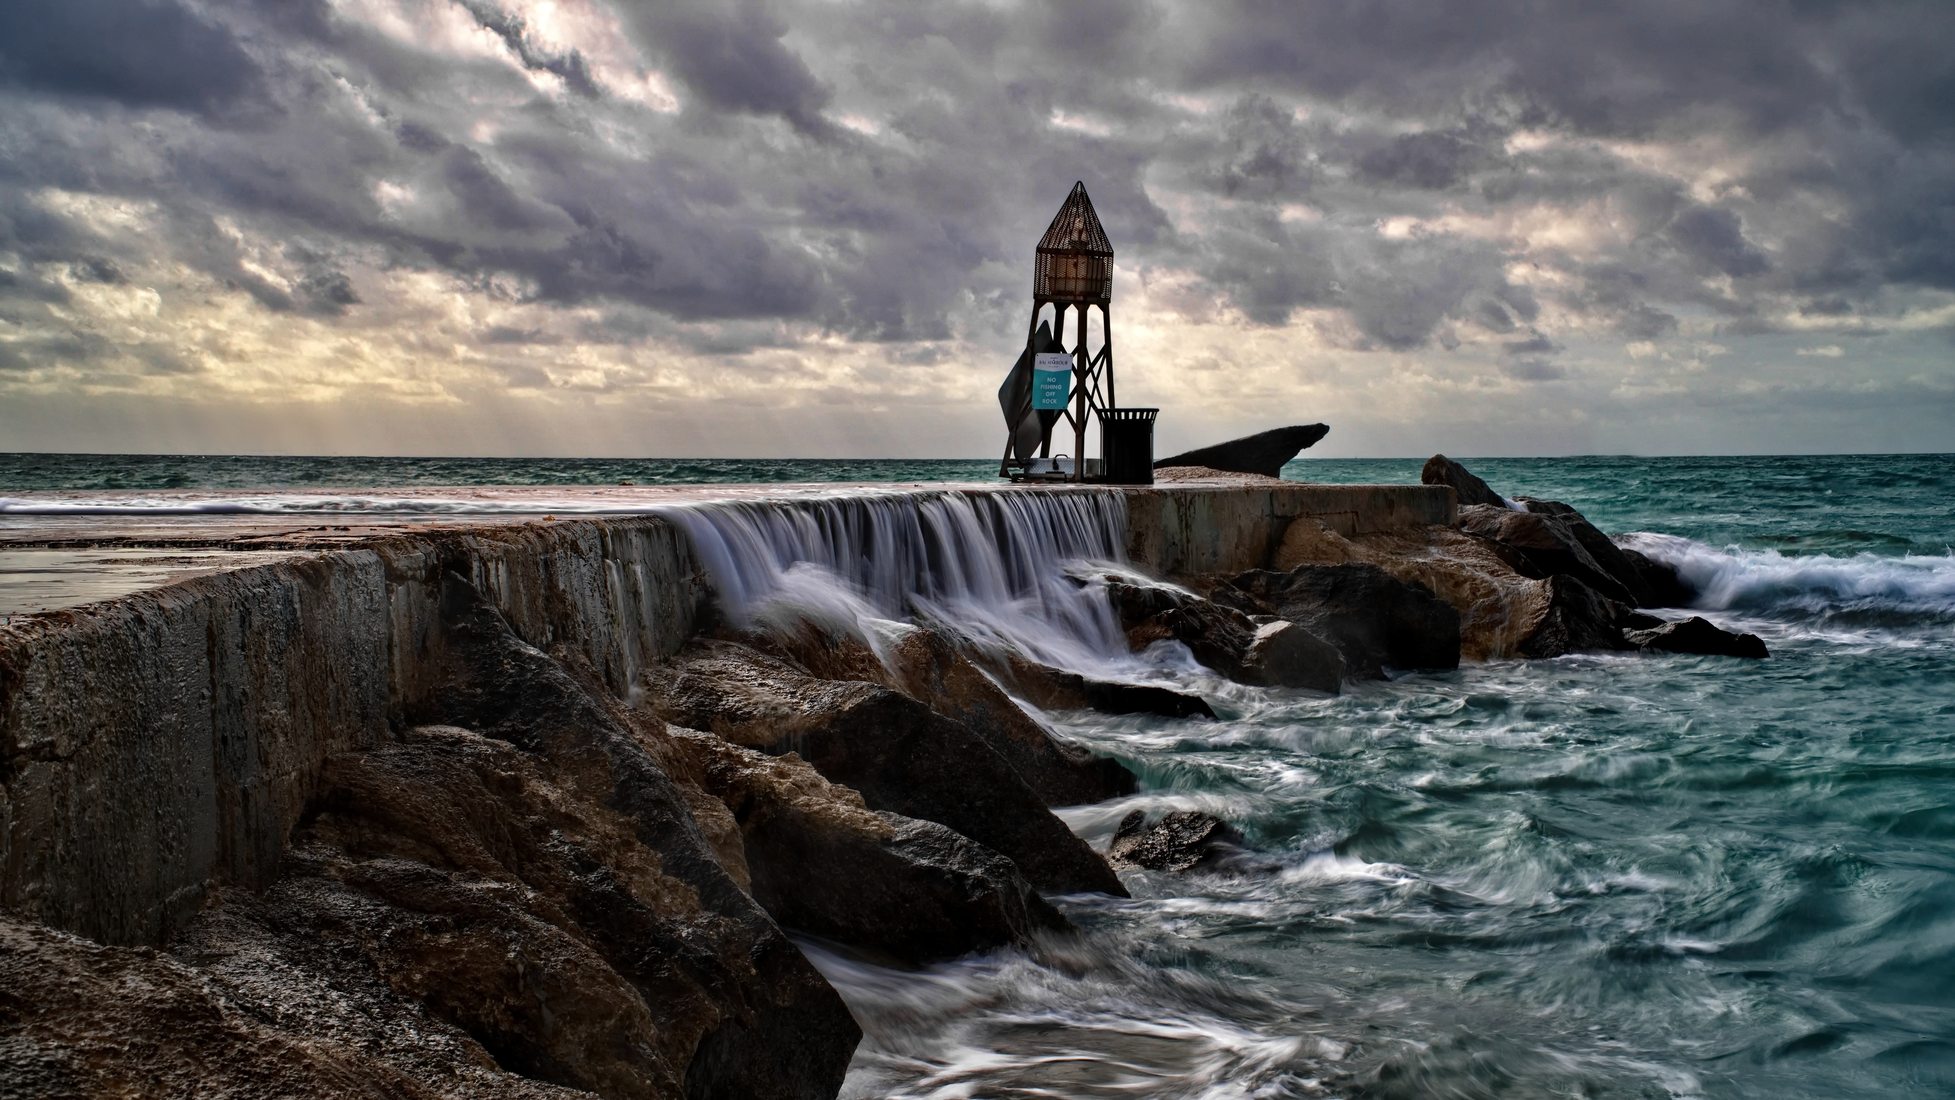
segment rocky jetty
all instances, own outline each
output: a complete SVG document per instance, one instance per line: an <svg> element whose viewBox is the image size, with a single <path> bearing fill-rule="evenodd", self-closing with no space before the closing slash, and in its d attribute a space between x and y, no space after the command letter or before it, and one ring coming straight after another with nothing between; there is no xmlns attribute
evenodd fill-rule
<svg viewBox="0 0 1955 1100"><path fill-rule="evenodd" d="M30 1095L178 1094L549 1097L833 1097L860 1034L846 1007L789 936L808 936L882 965L922 966L973 952L1042 946L1073 933L1057 894L1126 894L1118 869L1173 872L1242 866L1241 836L1206 814L1128 815L1105 856L1088 847L1051 810L1134 794L1134 774L1048 732L1038 710L1081 707L1200 724L1215 712L1195 694L1062 670L928 616L854 629L781 615L742 618L714 572L733 560L696 515L423 528L291 542L291 559L220 572L95 606L0 626L0 1091ZM1245 684L1336 693L1345 680L1453 668L1463 660L1614 650L1766 657L1760 639L1646 611L1690 602L1675 571L1620 546L1565 504L1503 495L1441 455L1427 465L1428 486L1300 486L1260 476L1289 441L1264 441L1228 459L1251 473L1101 496L1061 489L958 510L961 524L1010 519L1021 542L1103 517L1093 555L1047 547L1037 561L1128 559L1133 571L1102 568L1000 598L1016 607L1075 598L1091 603L1093 645L1180 646L1219 675ZM917 585L976 567L933 535L894 545L924 505L809 506L788 529L858 539L849 553ZM994 555L999 586L1032 559L1003 561L1002 520L968 543Z"/></svg>

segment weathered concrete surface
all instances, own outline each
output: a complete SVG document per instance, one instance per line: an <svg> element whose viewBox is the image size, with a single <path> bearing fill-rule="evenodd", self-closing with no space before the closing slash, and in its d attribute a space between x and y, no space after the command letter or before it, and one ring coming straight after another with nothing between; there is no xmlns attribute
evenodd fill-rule
<svg viewBox="0 0 1955 1100"><path fill-rule="evenodd" d="M1164 575L1189 577L1237 573L1251 569L1271 567L1288 525L1300 517L1311 519L1346 537L1452 524L1456 518L1455 494L1446 486L1345 486L1311 485L1260 479L1239 482L1187 483L1128 490L1128 554L1134 564Z"/></svg>
<svg viewBox="0 0 1955 1100"><path fill-rule="evenodd" d="M399 721L402 704L426 687L424 660L439 606L435 584L444 563L456 566L486 591L519 634L534 645L565 645L601 670L612 690L625 691L647 658L676 650L690 633L703 591L685 538L665 520L637 517L378 535L361 548L290 554L274 562L208 574L96 604L14 619L0 628L0 908L109 943L155 943L192 913L215 882L263 886L329 755L376 745Z"/></svg>
<svg viewBox="0 0 1955 1100"><path fill-rule="evenodd" d="M572 517L506 516L410 520L404 517L58 517L0 524L0 552L34 547L223 548L283 555L92 603L0 622L0 910L110 943L157 943L189 917L215 883L264 886L328 756L376 745L402 723L403 705L428 688L427 652L438 616L440 572L454 567L482 590L526 643L575 653L617 694L630 691L645 664L682 646L705 598L705 581L680 530L655 514ZM1444 487L1311 485L1216 481L1123 490L1129 509L1130 554L1138 565L1167 574L1231 573L1266 565L1296 516L1357 534L1453 520L1452 494ZM776 500L790 508L797 493L838 491L838 487L712 487L596 492L598 507L621 511L710 496ZM1092 488L1009 488L933 486L960 492L1108 492Z"/></svg>

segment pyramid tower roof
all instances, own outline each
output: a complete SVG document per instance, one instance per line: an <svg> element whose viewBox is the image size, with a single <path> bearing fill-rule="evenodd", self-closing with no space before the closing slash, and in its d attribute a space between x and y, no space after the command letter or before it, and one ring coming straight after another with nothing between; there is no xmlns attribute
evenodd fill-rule
<svg viewBox="0 0 1955 1100"><path fill-rule="evenodd" d="M1038 252L1082 252L1103 255L1110 258L1113 254L1112 247L1082 181L1077 181L1037 246Z"/></svg>

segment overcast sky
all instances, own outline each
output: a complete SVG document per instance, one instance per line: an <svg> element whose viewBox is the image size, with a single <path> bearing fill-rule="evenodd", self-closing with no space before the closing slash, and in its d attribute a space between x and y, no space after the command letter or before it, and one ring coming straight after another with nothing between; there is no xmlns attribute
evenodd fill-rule
<svg viewBox="0 0 1955 1100"><path fill-rule="evenodd" d="M706 456L988 456L1004 443L994 392L1025 332L1033 245L1076 178L1086 182L1117 253L1112 321L1121 398L1160 407L1164 450L1292 422L1328 422L1328 455L1955 451L1955 5L1943 0L1448 0L1205 0L1186 3L914 0L64 0L0 4L0 450Z"/></svg>

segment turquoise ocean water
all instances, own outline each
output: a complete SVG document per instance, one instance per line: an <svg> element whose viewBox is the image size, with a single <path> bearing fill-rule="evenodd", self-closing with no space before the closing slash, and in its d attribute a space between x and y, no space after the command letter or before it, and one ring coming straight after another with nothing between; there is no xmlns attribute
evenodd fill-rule
<svg viewBox="0 0 1955 1100"><path fill-rule="evenodd" d="M1611 655L1496 662L1354 686L1338 697L1237 687L1185 668L1160 673L1214 701L1219 722L1047 714L1053 727L1130 763L1147 788L1133 800L1065 812L1097 844L1129 809L1206 809L1240 825L1265 864L1251 874L1137 877L1132 900L1065 899L1087 936L1075 943L902 973L820 956L869 1032L848 1087L858 1097L1766 1097L1955 1096L1955 455L1742 458L1462 459L1502 492L1560 499L1682 569L1704 589L1696 613L1765 638L1771 660ZM687 481L988 480L990 462L531 461L0 456L0 499L25 490L208 490ZM1419 460L1304 460L1285 469L1291 478L1330 482L1416 481Z"/></svg>

